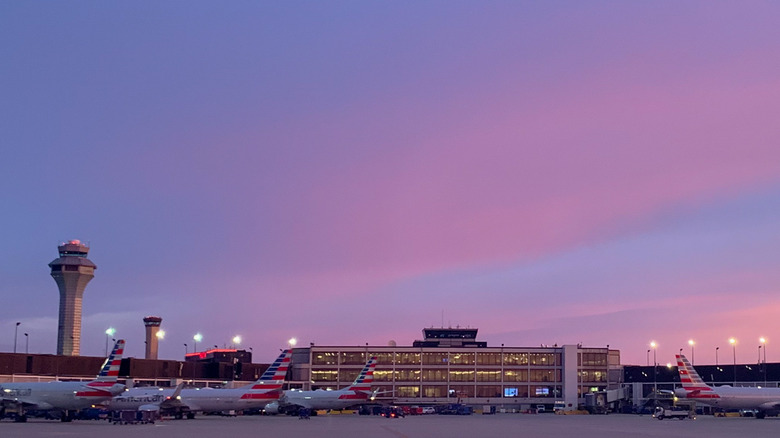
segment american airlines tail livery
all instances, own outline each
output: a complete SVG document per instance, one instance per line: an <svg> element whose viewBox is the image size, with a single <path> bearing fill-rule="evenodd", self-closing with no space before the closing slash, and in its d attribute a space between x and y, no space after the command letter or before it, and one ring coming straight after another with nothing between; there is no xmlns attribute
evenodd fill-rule
<svg viewBox="0 0 780 438"><path fill-rule="evenodd" d="M117 380L125 343L125 340L118 340L109 355L96 379L89 382L64 382L58 381L48 382L4 383L0 385L0 414L7 412L16 412L15 421L24 423L27 419L25 412L29 410L54 410L63 411L62 421L71 421L75 411L108 401L113 396L120 393L124 390L124 385L118 384Z"/></svg>
<svg viewBox="0 0 780 438"><path fill-rule="evenodd" d="M189 418L194 418L196 412L214 412L260 408L271 401L278 399L281 395L285 377L289 367L292 350L287 349L281 354L256 382L240 388L228 389L200 388L177 389L153 387L142 387L130 389L112 399L109 406L113 410L152 410L167 414L172 414L181 419L185 415Z"/></svg>
<svg viewBox="0 0 780 438"><path fill-rule="evenodd" d="M371 357L353 383L349 387L339 390L316 390L312 391L292 390L285 391L283 395L276 406L273 405L265 407L267 411L278 411L279 405L283 407L294 406L315 410L324 409L343 409L357 404L364 403L368 400L371 395L371 386L373 382L373 374L377 359L376 357Z"/></svg>
<svg viewBox="0 0 780 438"><path fill-rule="evenodd" d="M780 409L780 388L741 387L723 386L713 387L706 385L684 355L676 355L677 363L682 387L675 391L676 396L693 400L712 406L727 409L758 409L757 418L765 418L767 410L775 410Z"/></svg>

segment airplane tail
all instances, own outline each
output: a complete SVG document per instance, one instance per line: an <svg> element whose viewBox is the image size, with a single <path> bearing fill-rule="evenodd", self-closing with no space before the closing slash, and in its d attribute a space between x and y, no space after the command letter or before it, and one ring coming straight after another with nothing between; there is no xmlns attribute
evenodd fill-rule
<svg viewBox="0 0 780 438"><path fill-rule="evenodd" d="M246 387L247 391L242 398L252 398L252 395L263 394L273 391L281 392L290 363L290 357L292 353L292 348L282 352L278 358L274 361L257 381Z"/></svg>
<svg viewBox="0 0 780 438"><path fill-rule="evenodd" d="M709 386L704 382L684 355L676 355L678 370L683 389L686 391L688 398L718 398L718 395L714 392L713 388Z"/></svg>
<svg viewBox="0 0 780 438"><path fill-rule="evenodd" d="M373 382L373 373L377 361L377 357L373 355L369 360L351 386L346 389L358 393L362 393L369 394L371 391L371 386Z"/></svg>
<svg viewBox="0 0 780 438"><path fill-rule="evenodd" d="M111 387L117 383L117 381L125 344L125 340L119 339L121 340L117 340L110 354L104 363L99 374L95 380L87 384L89 387Z"/></svg>

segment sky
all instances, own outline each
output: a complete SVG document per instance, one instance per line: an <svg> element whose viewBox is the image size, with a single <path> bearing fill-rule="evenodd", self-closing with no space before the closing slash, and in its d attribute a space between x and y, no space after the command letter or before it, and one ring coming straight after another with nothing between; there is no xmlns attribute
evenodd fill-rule
<svg viewBox="0 0 780 438"><path fill-rule="evenodd" d="M108 326L127 341L127 355L143 358L144 315L163 317L160 358L181 359L195 332L204 335L197 348L230 346L236 334L259 362L270 362L293 336L302 345L410 345L428 326L476 327L488 345L527 346L574 344L619 349L624 364L646 364L651 341L657 342L657 362L668 362L693 339L696 363L714 363L716 351L743 363L756 362L760 336L766 337L767 360L780 361L780 117L780 5L772 2L473 1L329 1L271 2L1 2L0 15L0 232L6 244L0 254L0 351L13 351L15 322L20 322L17 351L55 353L59 293L46 265L57 257L57 243L76 238L88 243L97 270L84 295L81 355L103 356Z"/></svg>

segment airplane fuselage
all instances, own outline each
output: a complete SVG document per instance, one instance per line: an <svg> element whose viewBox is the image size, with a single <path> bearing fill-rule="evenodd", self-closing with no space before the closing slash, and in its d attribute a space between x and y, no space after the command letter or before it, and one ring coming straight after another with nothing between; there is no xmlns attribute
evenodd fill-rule
<svg viewBox="0 0 780 438"><path fill-rule="evenodd" d="M320 390L306 391L294 390L284 391L284 395L280 400L280 405L295 405L310 409L342 409L367 402L368 394L364 394L349 390L340 390L334 391Z"/></svg>
<svg viewBox="0 0 780 438"><path fill-rule="evenodd" d="M171 406L182 407L191 412L212 412L261 408L267 404L278 399L278 392L258 393L253 393L244 388L226 389L198 388L182 389L178 399L171 402ZM156 388L134 388L116 396L109 402L109 408L115 410L137 410L142 406L163 403L162 408L166 409L165 401L173 396L175 389L162 389Z"/></svg>
<svg viewBox="0 0 780 438"><path fill-rule="evenodd" d="M87 386L87 382L63 382L55 381L51 382L7 383L0 385L0 394L2 394L3 404L9 405L34 405L35 409L44 410L58 409L63 410L77 410L90 407L110 400L113 394L121 392L122 385L117 385L101 390Z"/></svg>
<svg viewBox="0 0 780 438"><path fill-rule="evenodd" d="M712 387L712 393L699 398L696 394L689 394L686 398L708 405L725 409L773 409L775 404L780 404L780 388L731 387L728 386Z"/></svg>

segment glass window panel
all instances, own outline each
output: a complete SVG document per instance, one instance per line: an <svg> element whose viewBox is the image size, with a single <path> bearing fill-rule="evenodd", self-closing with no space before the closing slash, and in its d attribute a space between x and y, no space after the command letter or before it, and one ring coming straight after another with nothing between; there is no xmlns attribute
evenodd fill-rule
<svg viewBox="0 0 780 438"><path fill-rule="evenodd" d="M369 353L369 357L373 356L377 356L377 365L392 365L394 360L395 352L382 352L380 353Z"/></svg>
<svg viewBox="0 0 780 438"><path fill-rule="evenodd" d="M422 358L423 364L428 365L447 365L447 353L433 352L424 352Z"/></svg>
<svg viewBox="0 0 780 438"><path fill-rule="evenodd" d="M504 365L528 365L528 353L514 353L508 352L510 353L504 353Z"/></svg>
<svg viewBox="0 0 780 438"><path fill-rule="evenodd" d="M413 370L415 369L400 369L396 371L396 381L420 381L420 369Z"/></svg>
<svg viewBox="0 0 780 438"><path fill-rule="evenodd" d="M476 360L478 365L501 365L501 353L477 353Z"/></svg>
<svg viewBox="0 0 780 438"><path fill-rule="evenodd" d="M447 382L447 369L426 369L422 371L422 380L430 382Z"/></svg>
<svg viewBox="0 0 780 438"><path fill-rule="evenodd" d="M504 382L524 382L528 381L528 374L527 370L504 370Z"/></svg>
<svg viewBox="0 0 780 438"><path fill-rule="evenodd" d="M341 364L346 365L364 365L367 361L366 357L364 352L341 352Z"/></svg>
<svg viewBox="0 0 780 438"><path fill-rule="evenodd" d="M408 398L419 397L420 391L420 386L396 386L396 392L397 397Z"/></svg>
<svg viewBox="0 0 780 438"><path fill-rule="evenodd" d="M447 387L443 385L433 386L425 385L427 386L423 386L423 396L430 398L443 398L447 396Z"/></svg>
<svg viewBox="0 0 780 438"><path fill-rule="evenodd" d="M317 382L337 382L338 372L335 370L312 370L311 373L312 377L312 381Z"/></svg>
<svg viewBox="0 0 780 438"><path fill-rule="evenodd" d="M476 371L476 380L479 382L501 382L501 370L497 370L493 371Z"/></svg>
<svg viewBox="0 0 780 438"><path fill-rule="evenodd" d="M348 370L342 369L340 372L339 377L339 381L342 382L352 382L356 379L360 372L360 370Z"/></svg>
<svg viewBox="0 0 780 438"><path fill-rule="evenodd" d="M420 353L418 352L415 353L411 352L400 352L396 354L396 365L420 365Z"/></svg>
<svg viewBox="0 0 780 438"><path fill-rule="evenodd" d="M449 380L452 382L474 382L474 371L463 371L451 370L449 373Z"/></svg>
<svg viewBox="0 0 780 438"><path fill-rule="evenodd" d="M394 377L394 372L390 370L375 370L373 373L374 380L378 382L385 382L392 381Z"/></svg>
<svg viewBox="0 0 780 438"><path fill-rule="evenodd" d="M476 397L485 397L489 398L492 397L497 398L501 397L501 391L502 387L499 385L480 385L476 387Z"/></svg>
<svg viewBox="0 0 780 438"><path fill-rule="evenodd" d="M474 385L450 385L450 395L456 397L475 397L475 389Z"/></svg>
<svg viewBox="0 0 780 438"><path fill-rule="evenodd" d="M338 353L334 352L317 352L313 354L312 361L312 365L337 365L338 357Z"/></svg>
<svg viewBox="0 0 780 438"><path fill-rule="evenodd" d="M450 365L474 365L475 355L474 353L450 353Z"/></svg>

